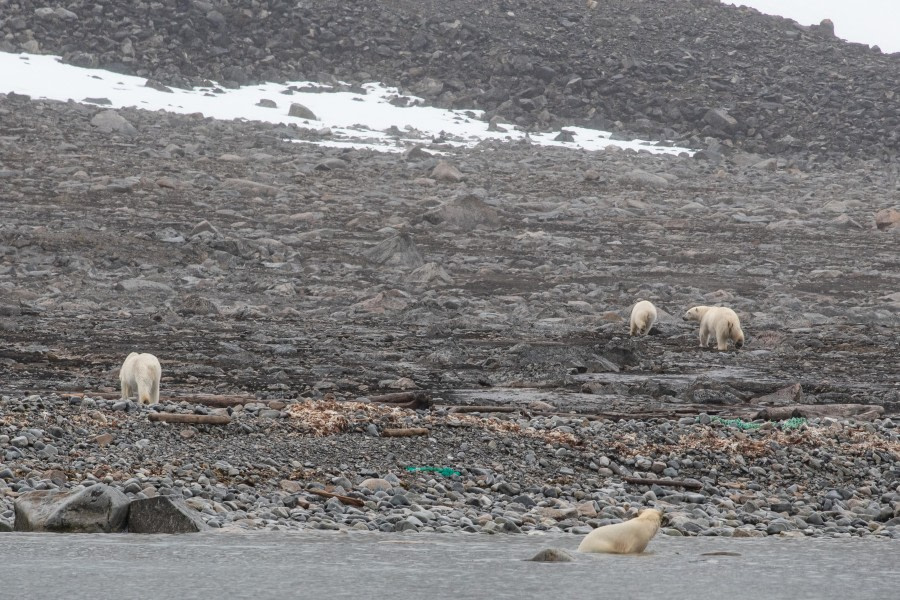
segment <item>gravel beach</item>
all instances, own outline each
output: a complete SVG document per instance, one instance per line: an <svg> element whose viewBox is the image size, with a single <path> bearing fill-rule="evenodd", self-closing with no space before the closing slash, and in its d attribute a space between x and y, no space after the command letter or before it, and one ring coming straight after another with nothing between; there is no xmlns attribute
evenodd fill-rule
<svg viewBox="0 0 900 600"><path fill-rule="evenodd" d="M71 3L48 13L40 3L0 1L0 51L57 53L73 64L109 68L171 85L305 79L361 84L378 77L438 106L478 108L503 126L539 129L564 122L607 127L623 138L664 139L697 152L673 157L614 149L592 152L488 141L466 150L427 137L401 155L318 146L329 134L318 129L124 109L114 111L131 126L111 130L97 124L106 107L0 93L0 530L13 528L15 499L30 491L108 484L130 497L181 496L213 528L582 534L651 506L664 510L663 534L689 536L900 536L900 174L897 163L900 98L892 90L900 57L836 39L828 30L703 0L668 3L612 2L602 15L579 2L486 2L396 3L255 2L243 10L220 2ZM747 342L739 352L698 348L697 326L680 316L697 304L728 305L739 314ZM149 407L118 399L118 368L131 351L154 353L162 364L161 402ZM649 336L629 338L628 315L638 298L653 301L660 316ZM160 413L222 418L222 424L151 422ZM533 42L540 33L569 44L567 54ZM385 394L403 394L421 403L383 403Z"/></svg>

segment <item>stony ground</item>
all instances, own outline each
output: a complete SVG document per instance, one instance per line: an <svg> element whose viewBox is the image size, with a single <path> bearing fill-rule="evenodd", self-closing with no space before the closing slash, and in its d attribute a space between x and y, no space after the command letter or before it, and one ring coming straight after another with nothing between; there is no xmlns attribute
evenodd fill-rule
<svg viewBox="0 0 900 600"><path fill-rule="evenodd" d="M791 152L807 160L842 160L847 154L876 156L888 160L900 150L900 96L894 91L900 75L900 60L875 48L840 41L829 26L801 27L791 20L763 15L752 9L725 6L718 0L679 0L665 3L636 0L376 0L337 3L330 0L259 0L246 4L216 0L167 0L127 2L70 0L64 8L48 6L43 0L1 0L0 5L0 50L59 54L73 64L106 68L150 78L171 85L192 86L211 79L235 86L261 80L384 81L445 107L480 108L522 125L540 127L574 120L628 135L678 140L705 149L711 140L753 152Z"/></svg>
<svg viewBox="0 0 900 600"><path fill-rule="evenodd" d="M0 94L0 527L11 519L12 501L24 491L107 481L133 495L181 493L215 525L226 527L362 527L381 530L508 531L557 528L577 532L652 504L666 508L669 533L745 535L798 531L810 535L896 535L899 513L896 414L900 408L900 264L897 166L889 161L896 103L874 75L845 90L847 56L870 72L896 68L896 59L830 39L821 31L785 27L786 37L768 36L770 52L805 43L835 72L831 88L849 103L845 112L808 109L823 97L786 93L793 67L768 76L761 67L733 84L704 74L706 97L676 136L706 150L695 157L663 157L614 150L598 153L494 144L458 151L433 142L399 156L321 147L319 134L305 129L121 110L134 131L106 131L94 124L102 108ZM252 397L257 402L230 409L232 422L222 427L149 423L149 410L116 401L118 365L133 350L155 353L163 362L162 404L152 411L217 412L180 401L202 393ZM0 11L4 43L20 49L34 38L45 51L77 52L64 31L103 24L112 32L119 4L93 16L37 13L28 1L14 18ZM740 314L748 342L739 353L699 349L696 328L679 317L695 304L729 304ZM784 431L782 421L749 430L720 422L736 416L751 421L760 408L794 403L875 406L867 416L816 419ZM772 134L724 134L702 120L719 102L722 84L742 91L727 108L747 124L752 106L780 115ZM92 35L80 49L107 66L130 38L134 54L123 71L176 64L167 50L155 64L140 35ZM416 411L346 403L406 389L423 389L435 399L432 409ZM682 29L682 11L757 28L773 20L703 2L673 3ZM653 300L661 320L645 339L627 338L627 315L637 298ZM207 58L174 38L167 40L204 71L183 76L217 77L234 48ZM689 479L690 489L627 484L628 475ZM806 141L822 135L829 150L767 144L776 134ZM472 415L450 412L463 405L517 406L519 412ZM428 427L427 436L381 438L385 426ZM194 2L177 6L215 24L217 4ZM308 491L323 487L362 500L362 507L324 499ZM716 50L704 64L726 71L741 57ZM382 56L364 68L381 75L391 64L389 54L359 51L354 57ZM537 124L530 104L516 101L507 118ZM461 474L407 473L406 466L450 467ZM778 98L739 88L748 81L771 86ZM627 72L655 82L648 58ZM624 99L622 132L640 132ZM516 97L520 78L490 78ZM320 430L325 410L336 411L334 431ZM619 3L625 21L647 3ZM266 75L252 64L233 59L252 79ZM552 107L577 106L543 90ZM504 7L518 14L543 2Z"/></svg>

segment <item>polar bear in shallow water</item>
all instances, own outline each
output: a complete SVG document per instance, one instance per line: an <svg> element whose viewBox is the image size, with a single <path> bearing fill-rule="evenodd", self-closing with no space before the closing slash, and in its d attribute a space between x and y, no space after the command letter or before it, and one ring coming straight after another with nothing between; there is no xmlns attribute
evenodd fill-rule
<svg viewBox="0 0 900 600"><path fill-rule="evenodd" d="M630 324L630 336L638 335L642 336L648 334L657 318L657 311L655 307L651 302L644 300L639 300L634 306L631 313Z"/></svg>
<svg viewBox="0 0 900 600"><path fill-rule="evenodd" d="M696 306L689 309L682 318L687 321L700 321L700 329L699 335L701 347L706 348L712 341L714 335L717 344L718 350L723 351L727 350L729 340L733 341L735 349L740 349L744 343L744 335L740 325L740 321L736 313L731 309L726 307Z"/></svg>
<svg viewBox="0 0 900 600"><path fill-rule="evenodd" d="M159 390L161 374L161 368L158 358L151 354L131 352L123 363L120 372L121 398L126 401L130 396L137 394L139 404L155 404L159 402Z"/></svg>
<svg viewBox="0 0 900 600"><path fill-rule="evenodd" d="M655 536L661 524L661 512L654 509L646 509L635 518L621 523L599 527L590 532L582 541L578 548L579 552L634 554L643 552L651 539Z"/></svg>

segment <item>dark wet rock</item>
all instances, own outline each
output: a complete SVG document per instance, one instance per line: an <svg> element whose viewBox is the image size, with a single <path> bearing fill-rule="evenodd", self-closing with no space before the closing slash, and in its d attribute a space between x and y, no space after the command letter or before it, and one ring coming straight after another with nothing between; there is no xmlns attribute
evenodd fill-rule
<svg viewBox="0 0 900 600"><path fill-rule="evenodd" d="M572 562L576 559L568 551L558 548L549 548L539 552L528 560L538 562Z"/></svg>
<svg viewBox="0 0 900 600"><path fill-rule="evenodd" d="M45 531L63 533L88 533L121 531L125 526L129 504L128 498L118 489L102 484L97 484L80 490L66 491L49 490L29 492L19 497L15 503L15 517L14 530L19 531Z"/></svg>
<svg viewBox="0 0 900 600"><path fill-rule="evenodd" d="M171 496L158 496L156 497L133 500L130 505L127 522L127 530L132 533L157 534L169 534L192 533L203 531L209 528L199 516L197 511L187 506L182 499Z"/></svg>

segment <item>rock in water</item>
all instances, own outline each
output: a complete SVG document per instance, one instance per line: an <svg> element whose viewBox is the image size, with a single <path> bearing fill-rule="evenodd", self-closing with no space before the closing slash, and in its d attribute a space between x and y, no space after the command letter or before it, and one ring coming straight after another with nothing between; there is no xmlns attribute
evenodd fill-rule
<svg viewBox="0 0 900 600"><path fill-rule="evenodd" d="M187 506L182 499L170 496L158 496L156 497L136 500L131 503L128 519L128 531L132 533L162 534L193 533L206 530L208 527L196 511Z"/></svg>
<svg viewBox="0 0 900 600"><path fill-rule="evenodd" d="M14 530L24 532L35 532L46 531L64 533L104 533L120 531L124 528L129 508L129 499L121 491L103 484L99 484L80 490L69 491L47 490L34 491L24 494L16 500Z"/></svg>
<svg viewBox="0 0 900 600"><path fill-rule="evenodd" d="M296 117L304 119L313 120L318 120L315 114L310 109L303 105L298 103L292 103L289 109L289 116Z"/></svg>
<svg viewBox="0 0 900 600"><path fill-rule="evenodd" d="M570 553L563 549L555 548L549 548L541 551L531 558L526 560L538 562L571 562L575 560L573 556Z"/></svg>

